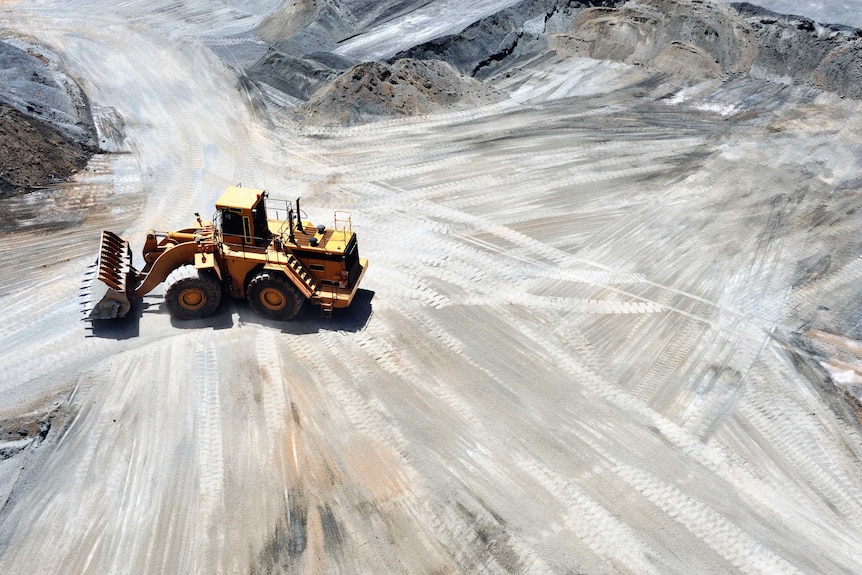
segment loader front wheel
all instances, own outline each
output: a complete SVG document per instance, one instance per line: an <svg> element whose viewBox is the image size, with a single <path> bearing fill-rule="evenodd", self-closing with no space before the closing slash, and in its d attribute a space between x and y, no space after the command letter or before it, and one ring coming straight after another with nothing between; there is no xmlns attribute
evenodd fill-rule
<svg viewBox="0 0 862 575"><path fill-rule="evenodd" d="M201 319L212 315L219 306L221 298L221 289L217 277L208 270L197 270L194 265L184 265L173 271L165 280L165 302L169 312L175 318L183 320Z"/></svg>
<svg viewBox="0 0 862 575"><path fill-rule="evenodd" d="M275 320L286 321L294 318L301 308L304 299L294 285L280 275L266 271L257 274L249 283L247 290L247 298L251 307L261 316Z"/></svg>

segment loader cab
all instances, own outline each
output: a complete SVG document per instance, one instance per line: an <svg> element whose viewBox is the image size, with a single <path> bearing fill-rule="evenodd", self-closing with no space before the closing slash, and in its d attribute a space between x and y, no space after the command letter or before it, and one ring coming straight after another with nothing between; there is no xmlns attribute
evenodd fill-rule
<svg viewBox="0 0 862 575"><path fill-rule="evenodd" d="M216 202L216 219L219 223L221 235L221 241L234 249L257 246L264 246L268 243L270 234L267 224L267 218L264 200L266 196L265 191L260 189L244 188L238 186L228 188Z"/></svg>

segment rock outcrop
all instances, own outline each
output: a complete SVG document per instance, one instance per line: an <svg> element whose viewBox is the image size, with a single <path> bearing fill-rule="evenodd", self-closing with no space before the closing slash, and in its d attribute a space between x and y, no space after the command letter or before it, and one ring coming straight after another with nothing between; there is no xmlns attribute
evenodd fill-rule
<svg viewBox="0 0 862 575"><path fill-rule="evenodd" d="M583 11L575 18L571 35L581 48L581 55L652 67L658 71L695 78L716 77L749 72L757 56L758 50L757 38L751 25L732 8L717 3L694 0L641 0L627 3L619 8L590 8Z"/></svg>

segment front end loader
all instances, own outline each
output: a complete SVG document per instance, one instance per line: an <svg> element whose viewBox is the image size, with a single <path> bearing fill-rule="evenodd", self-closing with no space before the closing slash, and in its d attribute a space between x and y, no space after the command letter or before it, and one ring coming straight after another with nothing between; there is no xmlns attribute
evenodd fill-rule
<svg viewBox="0 0 862 575"><path fill-rule="evenodd" d="M258 314L274 320L291 320L306 302L319 306L324 316L330 316L333 309L349 307L368 266L367 260L359 258L357 239L349 212L336 212L332 229L302 220L298 198L294 204L281 200L271 200L263 189L229 187L216 203L216 211L212 221L205 221L197 214L193 227L167 232L148 231L142 252L144 265L139 271L132 266L132 253L128 242L110 231L103 231L98 258L86 275L83 293L84 319L94 321L122 318L130 311L132 301L142 298L163 282L166 307L173 317L184 320L204 318L218 310L223 295L246 299Z"/></svg>

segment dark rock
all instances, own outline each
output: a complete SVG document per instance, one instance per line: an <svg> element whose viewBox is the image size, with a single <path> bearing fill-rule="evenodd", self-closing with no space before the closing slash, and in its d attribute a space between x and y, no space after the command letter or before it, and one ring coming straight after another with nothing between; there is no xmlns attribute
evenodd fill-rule
<svg viewBox="0 0 862 575"><path fill-rule="evenodd" d="M293 56L274 47L260 60L249 69L247 73L251 80L267 84L299 100L306 100L316 91L335 78L338 74L349 66L336 55L320 53L304 57Z"/></svg>
<svg viewBox="0 0 862 575"><path fill-rule="evenodd" d="M810 84L846 97L862 98L862 40L855 29L843 26L821 25L800 16L782 16L744 4L735 6L751 25L757 38L759 47L758 54L753 66L753 72L764 77Z"/></svg>

